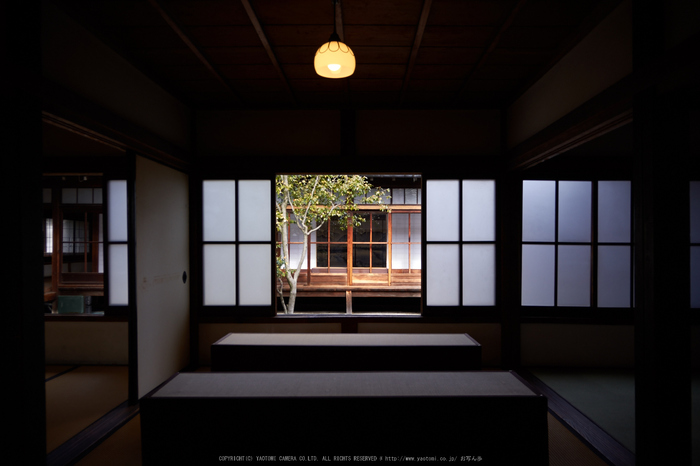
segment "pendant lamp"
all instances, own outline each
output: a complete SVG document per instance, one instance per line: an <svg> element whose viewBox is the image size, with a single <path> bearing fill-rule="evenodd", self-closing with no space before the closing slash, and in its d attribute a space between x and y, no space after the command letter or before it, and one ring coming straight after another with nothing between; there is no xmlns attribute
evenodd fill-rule
<svg viewBox="0 0 700 466"><path fill-rule="evenodd" d="M355 69L355 58L351 49L344 43L340 39L336 31L335 8L338 0L333 0L334 30L330 37L329 41L320 46L315 55L314 65L316 73L322 77L335 79L338 78L344 78L352 75Z"/></svg>

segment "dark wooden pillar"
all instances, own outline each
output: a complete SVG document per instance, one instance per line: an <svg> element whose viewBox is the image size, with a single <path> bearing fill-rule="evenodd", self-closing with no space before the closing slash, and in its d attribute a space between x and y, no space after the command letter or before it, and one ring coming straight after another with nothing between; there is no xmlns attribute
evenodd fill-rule
<svg viewBox="0 0 700 466"><path fill-rule="evenodd" d="M521 267L521 245L520 241L522 184L518 173L514 172L508 172L501 175L497 187L497 206L500 256L499 265L500 270L498 274L500 278L497 289L498 302L501 312L501 340L502 368L506 370L515 370L519 368L521 363Z"/></svg>
<svg viewBox="0 0 700 466"><path fill-rule="evenodd" d="M634 105L635 159L635 261L636 265L635 350L636 457L638 465L667 464L687 464L691 454L690 336L689 305L689 238L688 113L681 95L666 94L660 82L635 94ZM635 3L634 65L636 73L658 60L664 55L663 24L663 10L661 2Z"/></svg>
<svg viewBox="0 0 700 466"><path fill-rule="evenodd" d="M4 462L11 464L45 464L46 446L44 366L43 277L42 230L41 149L41 119L38 82L40 74L40 2L2 2L0 9L0 30L3 70L1 81L1 132L3 168L2 174L3 224L5 230L3 288L3 358L9 369L5 384L9 389L6 400L14 409L8 408L3 412L3 423L11 427L4 441Z"/></svg>

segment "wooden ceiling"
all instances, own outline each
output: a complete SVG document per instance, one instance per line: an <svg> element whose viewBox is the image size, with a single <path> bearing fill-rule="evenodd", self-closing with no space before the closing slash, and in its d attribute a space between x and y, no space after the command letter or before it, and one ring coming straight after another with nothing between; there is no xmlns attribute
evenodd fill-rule
<svg viewBox="0 0 700 466"><path fill-rule="evenodd" d="M620 1L616 0L342 0L335 8L331 0L53 0L63 10L169 92L195 108L500 108L509 104L569 50ZM357 69L350 78L334 80L316 76L312 62L316 49L329 38L336 16L338 33L356 54Z"/></svg>

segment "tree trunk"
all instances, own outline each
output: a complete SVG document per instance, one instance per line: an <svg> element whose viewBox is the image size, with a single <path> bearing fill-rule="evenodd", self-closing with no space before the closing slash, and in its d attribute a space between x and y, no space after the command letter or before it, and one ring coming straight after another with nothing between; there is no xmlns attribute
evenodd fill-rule
<svg viewBox="0 0 700 466"><path fill-rule="evenodd" d="M287 313L292 314L294 311L297 292L297 285L295 280L293 284L290 283L289 299L287 305Z"/></svg>

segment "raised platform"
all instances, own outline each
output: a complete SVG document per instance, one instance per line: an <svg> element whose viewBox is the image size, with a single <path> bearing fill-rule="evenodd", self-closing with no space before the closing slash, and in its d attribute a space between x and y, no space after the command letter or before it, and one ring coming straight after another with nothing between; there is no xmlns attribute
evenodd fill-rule
<svg viewBox="0 0 700 466"><path fill-rule="evenodd" d="M295 334L229 333L211 346L212 371L263 372L362 371L459 371L481 369L481 345L465 334Z"/></svg>
<svg viewBox="0 0 700 466"><path fill-rule="evenodd" d="M548 465L547 400L533 392L510 372L316 372L312 373L181 373L140 402L143 464L207 464L230 460L234 456L240 461L265 456L297 461L347 460L359 462L358 456L397 460L441 459L487 465Z"/></svg>

